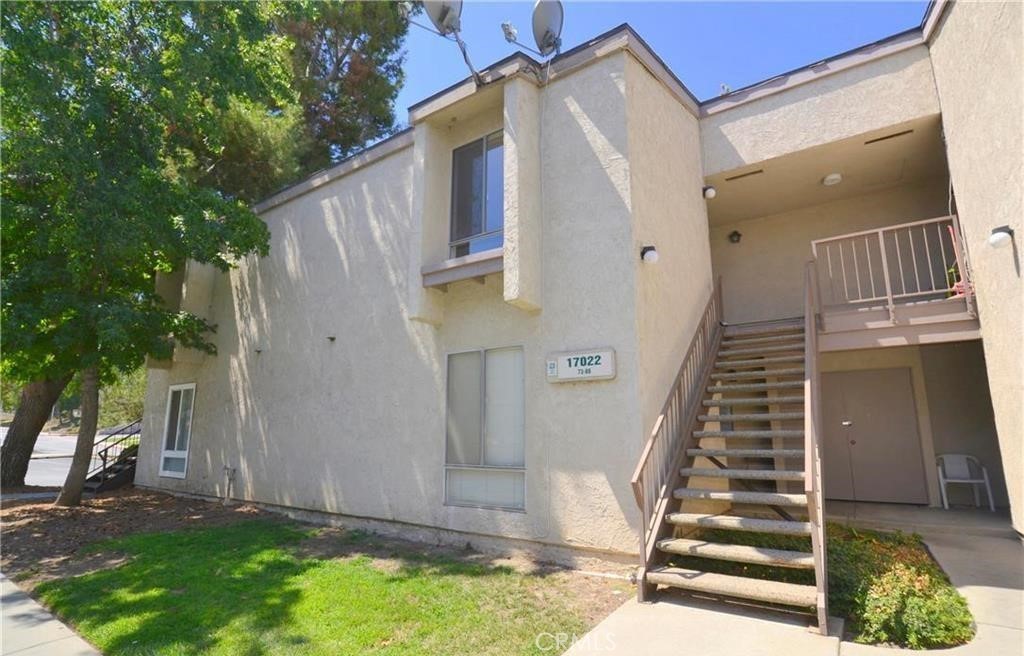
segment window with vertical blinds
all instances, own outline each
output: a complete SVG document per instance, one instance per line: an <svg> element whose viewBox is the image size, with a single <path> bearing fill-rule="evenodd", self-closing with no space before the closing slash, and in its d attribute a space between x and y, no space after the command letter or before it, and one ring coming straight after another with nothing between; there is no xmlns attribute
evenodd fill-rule
<svg viewBox="0 0 1024 656"><path fill-rule="evenodd" d="M446 504L516 509L525 509L524 386L523 349L516 347L456 353L448 355L446 475Z"/></svg>

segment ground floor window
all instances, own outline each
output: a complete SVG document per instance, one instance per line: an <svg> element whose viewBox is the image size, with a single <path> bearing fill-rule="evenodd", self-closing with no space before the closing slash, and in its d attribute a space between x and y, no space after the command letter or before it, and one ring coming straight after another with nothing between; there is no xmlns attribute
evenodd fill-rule
<svg viewBox="0 0 1024 656"><path fill-rule="evenodd" d="M195 384L172 385L169 389L160 471L161 476L184 478L186 471L194 400Z"/></svg>
<svg viewBox="0 0 1024 656"><path fill-rule="evenodd" d="M447 421L445 483L445 500L447 504L525 510L524 385L523 351L519 347L450 353L447 364Z"/></svg>

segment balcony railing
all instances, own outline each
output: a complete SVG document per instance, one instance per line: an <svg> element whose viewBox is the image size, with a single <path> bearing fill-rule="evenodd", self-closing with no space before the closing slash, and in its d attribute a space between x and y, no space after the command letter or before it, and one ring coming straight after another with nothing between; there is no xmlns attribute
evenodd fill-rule
<svg viewBox="0 0 1024 656"><path fill-rule="evenodd" d="M812 251L817 262L822 309L847 307L864 308L884 303L894 323L896 305L955 297L964 299L968 313L973 314L973 294L965 252L960 241L957 216L943 217L821 239L812 242Z"/></svg>

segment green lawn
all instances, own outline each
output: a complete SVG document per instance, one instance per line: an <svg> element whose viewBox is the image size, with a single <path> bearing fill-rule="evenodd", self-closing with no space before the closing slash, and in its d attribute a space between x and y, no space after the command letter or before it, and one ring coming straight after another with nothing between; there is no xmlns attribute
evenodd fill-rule
<svg viewBox="0 0 1024 656"><path fill-rule="evenodd" d="M95 545L92 550L116 550L132 556L122 567L43 584L36 591L46 604L106 654L222 654L226 655L297 654L541 654L534 640L538 632L584 634L587 622L571 595L553 594L550 578L443 556L402 553L382 561L363 554L336 558L303 556L296 548L311 530L276 521L256 520L220 527L170 533L136 535ZM372 541L368 536L351 532L342 538L359 553L359 543Z"/></svg>

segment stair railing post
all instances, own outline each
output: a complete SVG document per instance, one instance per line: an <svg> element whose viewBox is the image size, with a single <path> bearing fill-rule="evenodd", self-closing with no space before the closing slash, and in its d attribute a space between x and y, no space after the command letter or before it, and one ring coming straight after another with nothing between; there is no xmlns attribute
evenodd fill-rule
<svg viewBox="0 0 1024 656"><path fill-rule="evenodd" d="M883 274L886 294L886 301L891 324L895 325L896 321L895 304L892 289L888 262L884 237L884 230L878 230L877 233L881 256L881 265L883 270Z"/></svg>
<svg viewBox="0 0 1024 656"><path fill-rule="evenodd" d="M819 445L817 430L820 423L820 377L818 369L817 320L818 307L816 301L816 275L815 264L813 259L806 264L804 281L805 329L805 378L804 382L805 404L804 422L805 462L804 490L808 501L808 518L812 525L811 535L816 587L816 610L819 632L823 635L828 635L828 615L827 550L824 519L824 504Z"/></svg>

